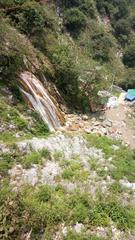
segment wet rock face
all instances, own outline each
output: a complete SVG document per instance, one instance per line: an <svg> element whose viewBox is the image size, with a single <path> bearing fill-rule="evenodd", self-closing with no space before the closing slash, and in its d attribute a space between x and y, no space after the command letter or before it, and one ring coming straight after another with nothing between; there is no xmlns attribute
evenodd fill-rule
<svg viewBox="0 0 135 240"><path fill-rule="evenodd" d="M46 88L44 86L36 77L36 76L31 73L26 71L20 74L20 80L21 88L20 88L25 98L30 106L34 108L37 113L38 113L45 123L47 123L48 126L51 132L59 128L63 125L65 121L63 113L61 111L57 105L53 101L53 99Z"/></svg>

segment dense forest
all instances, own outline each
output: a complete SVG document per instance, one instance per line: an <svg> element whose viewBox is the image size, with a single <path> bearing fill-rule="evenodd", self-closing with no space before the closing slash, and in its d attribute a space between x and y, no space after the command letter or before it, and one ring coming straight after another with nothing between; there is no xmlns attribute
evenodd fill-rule
<svg viewBox="0 0 135 240"><path fill-rule="evenodd" d="M123 92L135 87L135 0L0 0L0 239L5 240L135 240L135 136L135 113L134 106L124 105L112 110L115 119L111 120L103 110L108 98L102 98L98 92L105 92L117 98L119 94L116 88ZM50 131L46 121L42 121L48 110L50 119L56 123L55 131Z"/></svg>

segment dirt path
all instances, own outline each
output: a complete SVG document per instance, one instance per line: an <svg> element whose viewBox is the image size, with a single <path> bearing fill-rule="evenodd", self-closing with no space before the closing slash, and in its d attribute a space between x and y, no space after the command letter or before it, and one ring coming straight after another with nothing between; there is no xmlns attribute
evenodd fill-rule
<svg viewBox="0 0 135 240"><path fill-rule="evenodd" d="M124 143L123 144L127 145L133 149L135 149L135 106L133 107L128 104L120 99L118 107L109 109L104 112L102 112L99 114L84 115L74 114L67 114L66 117L66 126L62 130L67 132L70 131L83 131L87 133L93 133L101 136L105 135L117 139L115 140L120 140Z"/></svg>
<svg viewBox="0 0 135 240"><path fill-rule="evenodd" d="M126 105L121 104L116 108L112 108L107 110L105 113L106 118L111 120L112 122L112 130L115 132L119 132L121 135L121 139L123 139L123 142L127 143L131 148L135 148L135 126L133 126L133 123L130 118L129 119L130 114L128 114L128 109L129 107L125 104Z"/></svg>

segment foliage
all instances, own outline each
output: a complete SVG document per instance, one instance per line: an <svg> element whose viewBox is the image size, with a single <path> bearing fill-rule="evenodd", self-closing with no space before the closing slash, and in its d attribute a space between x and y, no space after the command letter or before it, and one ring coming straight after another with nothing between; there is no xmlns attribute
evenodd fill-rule
<svg viewBox="0 0 135 240"><path fill-rule="evenodd" d="M86 27L86 18L83 12L82 12L77 8L71 8L67 10L66 10L64 15L64 19L65 25L69 31L70 31L73 36L78 36L78 35L82 29Z"/></svg>
<svg viewBox="0 0 135 240"><path fill-rule="evenodd" d="M127 71L125 78L121 83L121 87L126 90L128 90L130 87L130 89L135 88L135 69L133 68L128 68Z"/></svg>
<svg viewBox="0 0 135 240"><path fill-rule="evenodd" d="M84 170L80 163L76 162L71 160L72 161L67 161L66 164L67 165L62 173L62 177L65 179L67 179L73 181L73 182L77 180L78 181L83 182L87 180L89 175L88 171Z"/></svg>
<svg viewBox="0 0 135 240"><path fill-rule="evenodd" d="M120 145L120 143L114 140L104 137L98 137L94 135L86 135L86 138L88 141L92 146L96 146L97 148L102 149L106 156L106 158L111 157L112 157L112 162L116 168L113 169L110 173L113 177L114 179L119 180L123 178L124 176L130 181L134 181L135 177L134 175L135 161L135 155L134 151L131 150L124 146ZM120 148L116 151L113 150L112 145L116 145Z"/></svg>
<svg viewBox="0 0 135 240"><path fill-rule="evenodd" d="M65 45L66 46L62 45L61 46L57 46L53 52L52 57L52 61L54 65L56 73L55 78L56 79L55 82L57 86L61 91L66 98L67 101L68 99L68 98L73 100L73 106L74 104L74 100L77 99L78 91L78 71L77 67L75 63L75 58L73 55L72 50L71 50Z"/></svg>
<svg viewBox="0 0 135 240"><path fill-rule="evenodd" d="M78 234L73 231L69 231L66 237L65 236L63 240L74 240L72 239L77 240L103 240L99 237L95 236L90 236L86 234L80 233L82 234Z"/></svg>
<svg viewBox="0 0 135 240"><path fill-rule="evenodd" d="M48 150L46 149L45 149L41 151L36 151L29 153L31 154L25 155L27 156L23 158L22 163L25 168L29 168L34 164L39 164L41 165L46 161L44 160L50 158L50 154Z"/></svg>
<svg viewBox="0 0 135 240"><path fill-rule="evenodd" d="M116 22L114 26L115 32L115 33L117 37L122 44L124 44L128 41L128 37L130 33L130 27L129 23L127 19L119 19L121 20L117 21L117 24Z"/></svg>
<svg viewBox="0 0 135 240"><path fill-rule="evenodd" d="M128 5L127 5L129 1L123 0L114 1L112 0L96 0L97 6L98 9L101 14L106 15L106 14L110 16L112 18L117 19L122 18L122 17L127 15L128 13Z"/></svg>
<svg viewBox="0 0 135 240"><path fill-rule="evenodd" d="M15 80L16 74L23 69L25 69L25 65L23 59L24 61L24 56L28 56L28 59L31 59L32 56L36 61L35 51L32 50L34 50L30 43L14 29L4 20L2 18L2 21L0 23L0 38L1 42L0 43L0 59L1 57L0 65L2 73L2 77L8 81L13 80L11 81ZM7 46L6 47L5 42L7 42ZM27 44L27 49L26 47Z"/></svg>
<svg viewBox="0 0 135 240"><path fill-rule="evenodd" d="M23 5L20 9L15 11L15 14L14 12L10 14L11 19L16 23L17 28L22 32L28 35L31 35L37 33L43 29L44 27L45 22L44 17L44 12L42 8L38 3L34 2L30 2L28 3Z"/></svg>
<svg viewBox="0 0 135 240"><path fill-rule="evenodd" d="M106 35L102 32L101 33L99 32L100 33L95 33L92 37L92 42L93 54L93 58L99 61L104 62L108 62L110 58L109 54L110 52L111 47L113 47L113 45L112 41L110 37Z"/></svg>
<svg viewBox="0 0 135 240"><path fill-rule="evenodd" d="M3 0L0 0L0 7L5 7L3 8L15 6L16 4L19 5L17 4L22 4L28 0L5 0L7 1Z"/></svg>
<svg viewBox="0 0 135 240"><path fill-rule="evenodd" d="M63 0L62 3L62 5L66 8L78 8L80 10L86 15L92 18L96 17L95 16L95 8L93 0L80 0L82 1L78 0L79 1L75 0L68 0L70 1Z"/></svg>
<svg viewBox="0 0 135 240"><path fill-rule="evenodd" d="M92 230L99 227L110 229L110 222L113 222L117 229L127 233L135 228L134 222L135 210L133 207L127 204L126 207L121 203L120 197L122 197L123 189L119 182L119 179L123 179L124 177L133 182L134 176L134 163L135 157L134 152L123 146L119 143L106 137L96 137L98 136L88 134L86 137L89 145L102 149L107 159L111 156L113 164L115 165L118 170L118 178L113 174L116 180L110 188L109 194L99 194L97 193L95 198L92 197L87 188L82 190L66 191L59 183L56 186L42 185L37 184L36 187L24 186L17 190L20 192L15 192L11 191L9 184L6 179L3 179L0 191L0 208L1 212L0 219L0 237L3 239L20 239L22 235L31 233L31 238L37 240L43 239L46 237L47 240L51 239L50 237L55 235L59 230L59 226L62 224L67 227L67 235L61 238L65 240L71 239L82 240L92 239L90 240L102 240L95 235L91 235L88 230ZM63 161L64 169L71 169L74 176L77 176L76 180L80 179L83 175L79 176L78 171L84 167L79 162L78 157L73 160L69 160ZM11 164L7 170L11 167L13 163L20 162L25 158L25 156L21 157L19 153L17 153L17 149L14 148L14 153L10 154L7 159ZM26 157L36 159L40 159L39 154L41 158L51 157L48 151L44 150L36 153L35 152L28 155ZM81 233L76 233L73 227L77 222L83 224L84 228ZM118 145L119 149L115 150L111 147L113 144ZM72 181L73 174L71 177L65 179ZM98 163L96 168L95 164L93 170L97 171ZM2 176L5 176L4 167ZM61 155L59 161L63 160ZM96 161L96 158L91 161Z"/></svg>
<svg viewBox="0 0 135 240"><path fill-rule="evenodd" d="M123 63L130 68L135 67L135 45L129 45L125 51L124 55L123 56Z"/></svg>
<svg viewBox="0 0 135 240"><path fill-rule="evenodd" d="M131 27L134 32L135 30L135 16L132 16L131 20L130 21Z"/></svg>

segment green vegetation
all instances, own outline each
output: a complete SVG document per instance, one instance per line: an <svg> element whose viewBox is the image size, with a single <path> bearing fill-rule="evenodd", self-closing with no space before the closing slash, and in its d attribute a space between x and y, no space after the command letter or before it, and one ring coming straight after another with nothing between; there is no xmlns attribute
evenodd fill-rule
<svg viewBox="0 0 135 240"><path fill-rule="evenodd" d="M54 82L62 94L69 106L86 111L93 110L91 106L96 102L97 107L102 105L97 94L99 89L108 90L112 82L112 72L116 77L115 83L126 87L130 80L129 75L129 70L124 67L122 63L134 69L133 60L133 52L126 50L127 45L134 37L134 16L133 12L134 6L132 2L128 0L116 2L109 0L109 2L105 0L100 1L96 0L70 1L61 0L58 5L52 2L42 4L38 1L21 0L19 1L8 0L5 4L5 1L1 0L0 5L0 17L1 21L0 26L0 67L2 70L2 81L7 82L10 86L13 85L12 90L17 84L18 74L24 70L34 70L35 74L44 73L49 80ZM104 16L108 18L111 26L107 30L103 23L99 25L99 18L104 19ZM123 63L120 59L117 54L121 47L124 52ZM73 38L71 39L67 33L67 30ZM56 14L56 8L60 10ZM7 46L5 48L5 42L7 42ZM134 41L131 45L134 45Z"/></svg>
<svg viewBox="0 0 135 240"><path fill-rule="evenodd" d="M0 148L4 149L0 156L0 240L26 239L30 233L30 239L39 240L53 240L57 233L62 231L62 227L67 227L67 235L62 235L62 240L110 240L112 236L112 226L126 234L135 230L135 209L132 203L133 190L122 187L119 180L124 179L132 183L135 182L135 152L115 141L106 137L98 137L94 135L85 134L88 146L92 146L103 151L103 159L93 158L88 159L88 168L85 167L78 155L70 159L65 159L63 152L50 153L46 148L40 151L21 152L17 147L18 141L35 137L46 137L50 134L48 128L33 110L28 110L19 89L19 76L21 72L28 71L32 73L44 82L43 76L44 74L49 84L54 83L71 111L76 110L80 112L96 111L105 104L98 95L99 90L109 90L114 78L114 84L119 85L126 89L135 87L135 7L134 0L73 0L47 1L25 0L0 0L0 128ZM17 164L21 164L26 172L35 164L44 166L47 160L57 163L61 169L61 173L55 177L55 184L51 186L46 184L41 185L41 180L39 175L39 182L34 186L24 186L18 187L18 191L14 192L12 188L16 179L10 184L9 170ZM96 230L99 226L108 230L106 238L98 237ZM81 233L77 233L74 228L77 223L85 225ZM113 144L119 147L117 149L113 148ZM63 102L60 97L60 105ZM126 200L124 193L128 196Z"/></svg>
<svg viewBox="0 0 135 240"><path fill-rule="evenodd" d="M124 64L130 68L131 68L135 67L135 45L129 45L127 49L126 49L124 54L123 59Z"/></svg>
<svg viewBox="0 0 135 240"><path fill-rule="evenodd" d="M0 231L1 237L4 237L10 239L18 238L21 233L28 232L32 229L32 237L35 239L44 239L44 234L49 237L57 228L59 224L65 221L66 225L73 224L77 221L84 224L86 223L89 228L93 226L107 226L110 219L114 221L118 228L123 230L134 229L134 212L132 208L128 207L126 209L117 202L110 201L108 198L103 201L93 202L88 194L84 194L77 191L72 194L66 194L62 188L55 188L47 186L40 186L35 189L27 186L19 196L15 193L13 193L7 188L5 182L4 188L1 189L0 199L1 207L1 224L4 218L4 224ZM84 233L79 234L69 231L66 237L63 237L63 239L100 239L95 236L91 236ZM73 236L74 238L69 238ZM8 199L6 198L8 195Z"/></svg>
<svg viewBox="0 0 135 240"><path fill-rule="evenodd" d="M67 10L66 9L65 16L65 25L67 28L72 34L74 36L78 35L83 28L85 28L86 24L86 19L84 14L77 8L71 8Z"/></svg>
<svg viewBox="0 0 135 240"><path fill-rule="evenodd" d="M0 135L0 140L1 140L8 143L12 143L16 141L17 141L16 133L18 133L19 137L18 139L29 138L33 136L47 136L49 132L49 130L47 126L39 117L36 112L28 112L26 107L23 101L20 101L15 94L14 98L15 100L15 104L14 106L11 100L8 101L8 96L10 100L10 94L9 92L9 96L2 92L2 88L1 90L0 95L0 113L1 117L0 122L1 126L3 129L2 133ZM5 85L2 87L5 88Z"/></svg>
<svg viewBox="0 0 135 240"><path fill-rule="evenodd" d="M85 170L78 156L76 156L71 160L64 160L64 156L61 152L57 152L52 155L46 148L41 151L33 152L27 154L19 152L15 145L10 145L10 153L1 154L0 169L0 173L3 178L2 186L0 192L0 208L1 212L0 221L1 226L0 231L1 238L10 239L19 239L22 234L31 232L31 237L35 239L51 239L59 229L59 226L64 223L67 228L67 235L62 238L63 240L68 239L87 239L101 239L95 235L91 234L92 229L99 227L103 227L108 228L108 234L111 234L110 224L111 220L120 231L128 232L130 230L134 230L134 223L135 209L131 204L127 204L126 207L121 203L123 194L126 190L120 185L119 180L126 178L130 181L134 182L135 157L134 152L123 146L120 143L105 137L96 137L98 136L87 134L89 135L85 135L89 145L102 149L105 154L106 162L109 157L112 158L111 162L116 166L107 172L103 170L99 170L100 165L99 163L100 159L91 158L88 162L92 171L96 171L98 177L96 181L105 180L108 174L115 180L108 188L109 194L104 194L97 189L95 197L92 196L85 185L83 190L77 188L72 191L68 191L63 188L61 184L61 180L76 183L87 183L90 172ZM63 170L60 177L60 181L58 181L56 186L42 185L37 184L36 187L26 186L22 186L19 190L19 194L11 191L8 180L8 170L16 164L21 163L24 168L29 168L34 164L44 164L47 159L55 159ZM72 227L78 222L85 225L80 234L76 233ZM114 150L111 146L115 144L120 147L118 150ZM129 191L129 196L133 193ZM108 240L110 235L108 235Z"/></svg>
<svg viewBox="0 0 135 240"><path fill-rule="evenodd" d="M103 239L96 236L88 236L85 234L78 234L72 231L71 230L65 238L64 236L64 240L72 240L70 239L74 240L72 239L77 240L103 240Z"/></svg>
<svg viewBox="0 0 135 240"><path fill-rule="evenodd" d="M131 182L135 180L135 176L134 172L135 166L135 152L122 145L118 142L114 140L104 137L98 137L94 135L86 135L86 138L90 145L95 146L100 149L102 149L105 154L106 158L112 157L112 162L116 168L112 169L110 173L114 179L119 180L125 177ZM119 149L118 150L114 150L111 145L115 145L119 147ZM101 176L108 173L106 173L101 171L99 174ZM94 161L94 168L96 163Z"/></svg>
<svg viewBox="0 0 135 240"><path fill-rule="evenodd" d="M64 165L66 165L66 166L62 174L62 177L65 179L70 180L74 182L75 181L82 181L82 182L87 180L89 175L89 172L83 169L83 165L82 167L81 164L79 162L75 161L70 160L72 161L64 161Z"/></svg>
<svg viewBox="0 0 135 240"><path fill-rule="evenodd" d="M50 154L48 150L46 149L41 150L43 151L36 152L32 152L24 157L22 161L22 165L26 168L30 168L33 164L37 164L42 165L45 161L45 159L50 159Z"/></svg>

